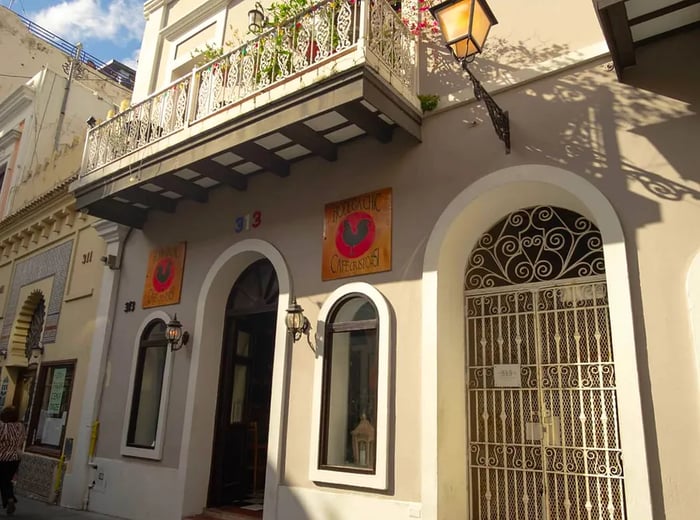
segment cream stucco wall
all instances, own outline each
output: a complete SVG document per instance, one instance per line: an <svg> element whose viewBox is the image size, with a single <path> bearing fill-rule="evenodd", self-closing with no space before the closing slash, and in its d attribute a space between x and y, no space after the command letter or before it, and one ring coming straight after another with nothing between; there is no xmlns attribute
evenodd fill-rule
<svg viewBox="0 0 700 520"><path fill-rule="evenodd" d="M500 21L491 31L485 53L474 66L484 81L502 86L517 83L534 75L604 53L605 47L594 9L587 2L562 2L555 4L546 0L535 0L525 3L514 0L500 0L489 3ZM248 32L247 12L254 7L255 0L247 0L240 2L179 0L174 2L151 2L146 4L146 29L140 55L144 60L139 69L134 90L134 103L161 89L176 79L172 74L172 58L176 41L208 19L224 30L207 39L214 45L228 50L255 37ZM420 52L419 92L453 97L457 100L470 99L471 93L437 34L427 31ZM415 0L407 0L404 12L410 13ZM261 2L264 9L272 2Z"/></svg>
<svg viewBox="0 0 700 520"><path fill-rule="evenodd" d="M595 11L589 2L552 2L545 0L522 2L514 0L499 0L488 3L496 15L498 23L492 27L483 53L469 66L475 74L491 91L510 85L514 85L557 69L599 56L607 51ZM418 93L441 95L441 108L457 102L473 99L472 89L455 60L445 47L440 35L425 31L419 54L420 64Z"/></svg>
<svg viewBox="0 0 700 520"><path fill-rule="evenodd" d="M639 66L620 84L602 59L498 94L498 103L510 111L513 151L506 156L482 107L472 105L441 111L424 119L422 144L417 144L398 129L390 145L364 139L342 147L334 164L314 158L294 165L290 178L280 179L268 174L252 177L245 193L222 188L211 192L208 204L181 201L175 215L152 213L143 231L135 232L127 245L119 291L123 298L140 302L149 250L154 246L186 240L188 247L181 303L162 309L176 314L187 330L196 328L196 303L206 272L223 251L245 238L262 239L276 248L285 260L295 293L313 325L327 295L345 282L361 280L372 284L385 295L396 315L394 409L390 453L390 488L383 494L318 485L310 481L308 473L313 354L303 341L292 345L287 373L289 384L282 414L283 439L280 502L293 518L346 518L339 507L345 500L319 500L325 507L316 511L309 506L318 496L357 495L359 504L379 501L398 518L423 500L421 480L435 478L421 467L421 318L421 282L425 245L439 216L456 195L491 172L523 164L556 166L587 180L609 200L620 220L625 238L639 382L654 518L691 519L700 505L695 489L700 485L699 467L686 461L699 459L700 413L696 364L688 317L686 293L687 270L700 245L688 226L700 218L700 180L697 176L700 86L697 70L677 65L692 58L700 33L696 30L638 50ZM393 188L393 266L391 272L329 282L320 279L323 204L384 187ZM91 502L97 510L126 515L119 503L117 480L129 472L129 461L119 454L127 388L136 331L147 313L138 305L135 313L116 312L101 417L103 427L97 450L106 475L106 487ZM184 412L192 357L187 348L175 357L162 462L131 464L133 473L178 468L182 458L181 439L193 428L199 434L213 425L220 332L206 348L215 355L209 370L201 415L194 415L194 425L186 424ZM444 505L439 518L458 518L467 498L457 474L463 470L463 441L458 433L445 438L439 448L444 465L437 475ZM233 230L235 217L258 210L263 214L261 227L238 236ZM198 497L206 496L206 465L194 492ZM526 193L515 190L508 205L529 203ZM454 352L457 370L461 370L460 352ZM461 320L462 309L452 309L455 319ZM659 59L673 49L673 59ZM449 355L451 345L439 345ZM209 465L206 455L198 463Z"/></svg>
<svg viewBox="0 0 700 520"><path fill-rule="evenodd" d="M0 257L0 283L3 288L2 308L4 312L0 324L7 320L17 320L17 313L10 315L6 314L7 297L12 286L16 263L27 261L51 248L66 242L71 242L71 258L68 270L68 278L62 298L61 311L55 342L45 344L42 362L76 360L76 364L72 390L71 405L65 434L66 438L76 438L80 415L79 403L82 399L82 390L87 372L89 348L95 316L95 302L99 296L99 280L104 267L100 261L105 245L93 228L94 218L69 213L72 196L65 194L56 198L33 216L32 222L39 225L50 218L51 223L13 251L11 247L6 247ZM33 291L41 291L47 304L54 289L54 275L25 284L20 287L17 299L19 309ZM4 367L26 367L23 342L14 342L10 339L8 359L3 363ZM32 228L26 220L3 226L0 221L0 237L10 238L26 227ZM12 402L13 388L9 388L6 403Z"/></svg>

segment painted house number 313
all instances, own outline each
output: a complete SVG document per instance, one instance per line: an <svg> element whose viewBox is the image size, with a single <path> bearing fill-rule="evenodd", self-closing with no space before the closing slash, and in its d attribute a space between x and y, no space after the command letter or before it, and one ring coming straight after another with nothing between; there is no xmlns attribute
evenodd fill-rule
<svg viewBox="0 0 700 520"><path fill-rule="evenodd" d="M240 216L235 219L235 224L234 228L236 233L239 233L243 231L247 231L252 228L256 228L260 226L262 222L262 214L260 211L256 211L251 214L248 214Z"/></svg>

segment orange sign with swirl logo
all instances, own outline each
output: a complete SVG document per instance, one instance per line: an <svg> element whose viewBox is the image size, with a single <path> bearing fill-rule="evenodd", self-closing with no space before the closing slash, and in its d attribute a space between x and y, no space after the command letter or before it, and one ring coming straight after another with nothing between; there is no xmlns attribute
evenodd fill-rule
<svg viewBox="0 0 700 520"><path fill-rule="evenodd" d="M142 303L143 308L147 308L180 303L182 281L186 248L186 243L182 242L175 245L162 247L152 250L149 257Z"/></svg>
<svg viewBox="0 0 700 520"><path fill-rule="evenodd" d="M392 206L392 188L388 188L325 205L324 233L323 238L322 279L329 280L391 270Z"/></svg>

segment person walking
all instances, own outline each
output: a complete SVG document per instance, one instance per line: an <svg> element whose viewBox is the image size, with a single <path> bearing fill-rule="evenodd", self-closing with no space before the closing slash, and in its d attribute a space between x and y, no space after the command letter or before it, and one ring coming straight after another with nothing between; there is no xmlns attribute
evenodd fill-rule
<svg viewBox="0 0 700 520"><path fill-rule="evenodd" d="M12 406L7 406L0 413L0 492L3 508L5 508L8 515L14 514L17 500L14 494L13 484L12 480L18 469L20 461L20 456L24 439L24 426L19 420L19 414L16 408Z"/></svg>

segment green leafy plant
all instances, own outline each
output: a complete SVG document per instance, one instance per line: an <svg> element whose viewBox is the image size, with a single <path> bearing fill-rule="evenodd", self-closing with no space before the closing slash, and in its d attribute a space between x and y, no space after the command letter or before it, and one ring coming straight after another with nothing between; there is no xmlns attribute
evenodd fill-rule
<svg viewBox="0 0 700 520"><path fill-rule="evenodd" d="M268 26L274 26L279 27L285 22L301 13L312 6L314 2L311 0L288 0L284 2L274 2L268 7L267 12L268 13L267 22Z"/></svg>
<svg viewBox="0 0 700 520"><path fill-rule="evenodd" d="M217 46L207 43L204 49L197 48L192 51L191 55L193 58L197 58L197 66L203 65L211 61L221 57L224 53L223 47Z"/></svg>
<svg viewBox="0 0 700 520"><path fill-rule="evenodd" d="M191 53L191 57L196 59L196 66L201 66L223 56L227 52L225 48L229 49L240 46L242 43L238 30L234 30L229 24L229 28L232 32L231 39L224 42L224 46L219 46L207 43L203 49L195 48Z"/></svg>
<svg viewBox="0 0 700 520"><path fill-rule="evenodd" d="M422 111L426 112L434 110L438 105L440 96L435 94L419 94L418 97L420 101Z"/></svg>
<svg viewBox="0 0 700 520"><path fill-rule="evenodd" d="M261 65L258 71L258 77L268 77L272 83L283 73L282 69L291 70L294 51L297 47L300 30L302 29L302 18L310 15L309 11L314 11L319 8L319 0L288 0L281 2L273 2L268 8L264 30L275 28L275 30L269 33L264 37L268 42L271 38L274 51L274 59L266 65ZM323 16L327 17L327 23L331 30L329 45L333 50L337 47L340 39L337 33L337 5L334 1L321 6ZM306 54L306 58L309 62L313 62L319 49L317 41L312 40ZM255 45L263 45L264 41L260 40ZM320 19L316 13L317 23Z"/></svg>

